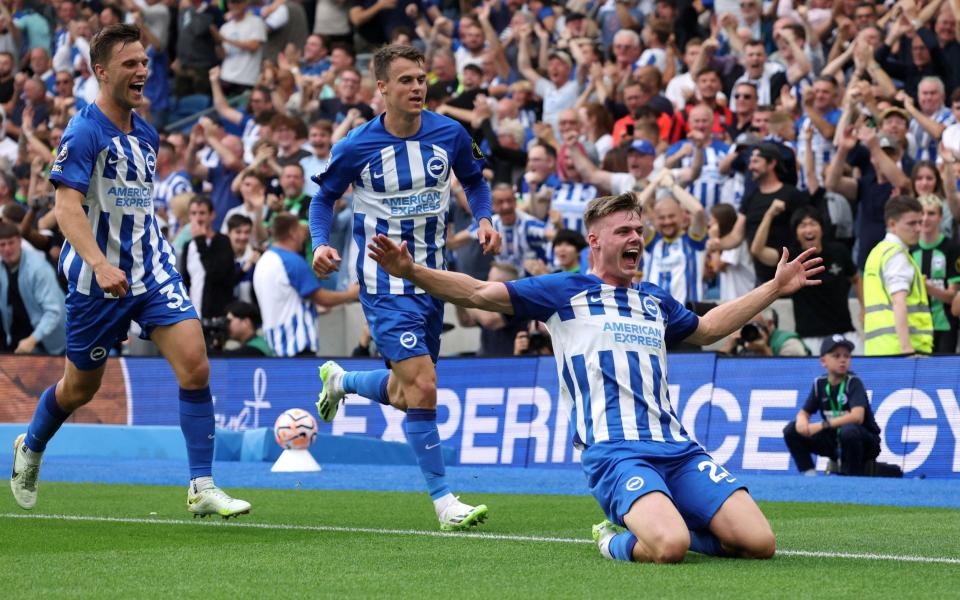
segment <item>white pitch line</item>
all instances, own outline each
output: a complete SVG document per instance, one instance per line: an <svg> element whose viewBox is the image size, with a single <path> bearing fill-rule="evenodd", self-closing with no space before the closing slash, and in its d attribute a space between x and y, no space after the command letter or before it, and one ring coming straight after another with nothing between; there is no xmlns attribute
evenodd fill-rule
<svg viewBox="0 0 960 600"><path fill-rule="evenodd" d="M75 515L8 513L0 513L0 518L36 520L57 520L61 521L169 525L304 531L335 533L353 533L443 538L476 539L499 541L577 544L594 544L590 539L541 536L532 536L475 532L451 532L405 529L390 529L313 525L305 525L217 521L111 517ZM784 556L851 559L960 565L960 558L937 557L867 553L851 553L777 549L777 556Z"/></svg>

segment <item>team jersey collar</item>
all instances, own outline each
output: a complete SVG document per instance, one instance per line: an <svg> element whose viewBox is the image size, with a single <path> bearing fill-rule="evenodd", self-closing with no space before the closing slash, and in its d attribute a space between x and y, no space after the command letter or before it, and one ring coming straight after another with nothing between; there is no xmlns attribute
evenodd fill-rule
<svg viewBox="0 0 960 600"><path fill-rule="evenodd" d="M942 232L937 240L937 241L932 244L928 244L924 243L922 239L918 241L918 244L921 249L926 250L936 249L944 240L945 237Z"/></svg>

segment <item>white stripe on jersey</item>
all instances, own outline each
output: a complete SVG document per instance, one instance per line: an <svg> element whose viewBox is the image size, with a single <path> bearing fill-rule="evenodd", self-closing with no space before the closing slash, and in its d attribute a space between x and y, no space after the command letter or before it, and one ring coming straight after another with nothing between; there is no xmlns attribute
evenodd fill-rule
<svg viewBox="0 0 960 600"><path fill-rule="evenodd" d="M133 243L131 248L132 256L132 262L131 271L133 282L131 286L131 294L136 295L141 294L147 291L146 287L142 280L145 274L145 268L143 262L143 247L142 242L138 243ZM134 214L133 237L134 240L141 240L143 235L147 234L144 229L146 214Z"/></svg>
<svg viewBox="0 0 960 600"><path fill-rule="evenodd" d="M416 141L407 141L406 145L408 164L410 170L412 181L412 187L414 190L423 188L425 185L425 174L423 161L418 159L421 157L420 143Z"/></svg>
<svg viewBox="0 0 960 600"><path fill-rule="evenodd" d="M405 284L405 280L399 277L389 276L389 290L390 294L399 295L403 295ZM395 219L391 219L387 221L388 226L387 235L392 239L399 239L401 236L401 222ZM392 147L388 149L392 151Z"/></svg>
<svg viewBox="0 0 960 600"><path fill-rule="evenodd" d="M91 290L91 283L93 276L93 271L89 264L83 261L77 285L77 290L82 294L89 295ZM88 218L95 238L99 227L99 223L101 216L100 206L95 204L90 206ZM80 259L78 254L75 256ZM73 250L71 245L71 252Z"/></svg>
<svg viewBox="0 0 960 600"><path fill-rule="evenodd" d="M382 169L380 174L383 178L384 186L387 191L394 192L399 192L400 188L395 153L393 146L385 146L381 151ZM391 283L391 288L394 286Z"/></svg>
<svg viewBox="0 0 960 600"><path fill-rule="evenodd" d="M363 269L363 282L365 287L369 290L377 290L377 282L378 264L367 256L365 256L366 249L365 247L358 250L364 254ZM370 219L365 214L363 219L364 237L364 246L367 240L372 240L376 235L376 221ZM369 167L364 172L369 179Z"/></svg>

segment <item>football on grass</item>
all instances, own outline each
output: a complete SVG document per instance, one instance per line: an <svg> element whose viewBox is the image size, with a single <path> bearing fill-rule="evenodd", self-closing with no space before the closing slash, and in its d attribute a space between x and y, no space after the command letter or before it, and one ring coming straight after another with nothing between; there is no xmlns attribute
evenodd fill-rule
<svg viewBox="0 0 960 600"><path fill-rule="evenodd" d="M286 411L279 416L274 425L274 432L277 443L284 449L306 449L315 442L317 434L317 423L313 416L305 410L294 408Z"/></svg>

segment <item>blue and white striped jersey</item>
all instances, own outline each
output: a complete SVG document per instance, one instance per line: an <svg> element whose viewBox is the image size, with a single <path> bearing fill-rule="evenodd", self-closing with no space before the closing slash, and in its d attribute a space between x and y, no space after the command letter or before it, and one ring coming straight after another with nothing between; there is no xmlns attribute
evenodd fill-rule
<svg viewBox="0 0 960 600"><path fill-rule="evenodd" d="M916 119L911 119L909 126L909 132L917 142L916 149L916 160L926 160L937 161L939 140L930 135L919 123ZM950 108L942 106L933 116L929 117L937 123L946 126L956 124L956 120Z"/></svg>
<svg viewBox="0 0 960 600"><path fill-rule="evenodd" d="M385 234L398 243L405 242L416 263L432 268L443 269L452 172L456 175L467 192L475 219L490 218L489 189L483 179L480 160L482 156L463 127L452 119L427 111L422 111L420 131L407 138L396 138L385 129L382 115L357 128L334 146L328 167L316 180L320 187L315 198L330 206L341 197L349 185L353 184L354 238L358 248L356 268L362 291L369 294L412 294L425 292L402 279L391 276L365 254L367 243L374 235ZM311 230L315 246L325 242L330 227L312 208L310 212Z"/></svg>
<svg viewBox="0 0 960 600"><path fill-rule="evenodd" d="M584 225L583 216L588 202L598 196L598 190L591 184L568 181L561 181L551 200L551 209L559 211L563 220L563 228L579 232L585 236L587 233Z"/></svg>
<svg viewBox="0 0 960 600"><path fill-rule="evenodd" d="M495 214L492 218L493 228L501 234L501 250L496 260L514 265L522 277L525 272L524 261L528 259L539 259L547 262L546 239L547 224L521 210L516 210L516 222L511 225L504 225L500 216ZM470 229L474 232L479 228L475 225Z"/></svg>
<svg viewBox="0 0 960 600"><path fill-rule="evenodd" d="M173 171L166 177L155 184L153 197L155 209L168 209L171 199L180 194L192 192L193 188L189 177L186 171Z"/></svg>
<svg viewBox="0 0 960 600"><path fill-rule="evenodd" d="M320 284L306 261L301 255L272 245L259 259L253 273L253 285L262 315L264 336L277 356L294 356L305 350L318 351L317 316L316 308L310 297Z"/></svg>
<svg viewBox="0 0 960 600"><path fill-rule="evenodd" d="M822 188L824 184L825 165L829 164L836 151L833 140L824 138L821 132L813 123L809 116L804 114L796 124L797 137L796 141L797 163L799 167L798 183L797 188L801 190L807 190L806 157L806 139L812 135L812 150L814 154L814 162L817 179ZM841 115L841 110L835 109L824 114L823 118L832 125L836 127Z"/></svg>
<svg viewBox="0 0 960 600"><path fill-rule="evenodd" d="M686 338L696 330L699 319L657 286L645 283L626 288L605 284L597 276L575 273L559 273L506 283L515 315L545 322L551 334L560 383L560 399L572 406L570 424L575 446L618 440L686 441L690 439L671 405L667 384L666 344Z"/></svg>
<svg viewBox="0 0 960 600"><path fill-rule="evenodd" d="M154 213L153 195L157 148L160 142L156 130L136 113L132 115L133 130L128 134L121 131L93 104L89 104L71 119L62 137L57 157L51 169L50 179L55 185L73 188L84 194L83 207L97 244L111 264L125 271L132 295L140 295L163 284L177 273L175 266L176 260L172 248L161 235ZM59 267L68 280L69 291L91 296L110 297L97 285L93 270L66 241L62 250Z"/></svg>
<svg viewBox="0 0 960 600"><path fill-rule="evenodd" d="M688 186L688 191L698 199L707 211L721 201L722 188L727 178L719 172L719 164L722 158L726 156L729 151L729 145L714 139L709 145L704 148L704 159L700 176ZM681 140L668 148L666 152L667 158L677 152L685 145L694 143L689 140ZM693 160L693 153L681 159L680 166L684 168L691 167Z"/></svg>
<svg viewBox="0 0 960 600"><path fill-rule="evenodd" d="M670 240L657 233L644 249L643 281L654 283L660 288L669 292L672 297L682 304L689 302L699 302L703 295L703 275L706 253L706 237L695 239L688 232Z"/></svg>

